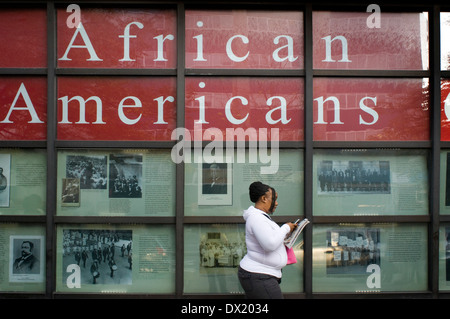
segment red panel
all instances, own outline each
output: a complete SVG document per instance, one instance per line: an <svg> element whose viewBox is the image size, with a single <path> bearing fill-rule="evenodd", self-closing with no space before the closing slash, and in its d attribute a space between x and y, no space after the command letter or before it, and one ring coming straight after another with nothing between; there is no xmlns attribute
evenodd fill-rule
<svg viewBox="0 0 450 319"><path fill-rule="evenodd" d="M369 79L315 78L314 83L314 140L321 141L418 141L429 140L429 107L428 86L420 79ZM335 104L340 108L336 111Z"/></svg>
<svg viewBox="0 0 450 319"><path fill-rule="evenodd" d="M250 11L238 10L234 11L228 10L213 11L205 10L186 10L186 68L222 68L227 69L231 68L250 69L298 69L303 68L303 13L288 11ZM227 53L227 43L230 47Z"/></svg>
<svg viewBox="0 0 450 319"><path fill-rule="evenodd" d="M313 67L317 69L372 69L395 70L419 70L428 69L428 22L425 15L420 13L393 13L381 12L379 18L379 29L370 23L377 21L371 18L372 13L362 12L313 12ZM328 56L327 54L327 42L332 40L335 39L328 47L331 48ZM347 55L343 54L346 47Z"/></svg>
<svg viewBox="0 0 450 319"><path fill-rule="evenodd" d="M16 68L25 67L47 67L47 38L46 9L2 9L0 12L0 67Z"/></svg>
<svg viewBox="0 0 450 319"><path fill-rule="evenodd" d="M62 9L57 11L58 21L58 67L109 68L176 68L176 12L172 10L93 9L81 7L81 28L68 28L67 21L71 14ZM158 39L160 39L160 45L158 47ZM125 46L130 49L125 50Z"/></svg>
<svg viewBox="0 0 450 319"><path fill-rule="evenodd" d="M195 140L199 140L193 130L200 126L197 122L202 121L202 133L207 129L219 129L222 140L227 140L226 129L236 130L240 128L244 130L253 129L259 134L259 128L266 128L269 134L272 128L279 128L279 140L284 141L303 141L303 126L304 91L302 79L274 78L221 78L194 77L186 79L185 125ZM267 135L258 135L260 140L264 140ZM207 136L202 136L202 140L213 140ZM238 135L237 140L241 140Z"/></svg>
<svg viewBox="0 0 450 319"><path fill-rule="evenodd" d="M45 77L0 77L0 140L46 140L47 104L47 81Z"/></svg>
<svg viewBox="0 0 450 319"><path fill-rule="evenodd" d="M441 81L441 140L444 141L450 141L450 80L445 80Z"/></svg>
<svg viewBox="0 0 450 319"><path fill-rule="evenodd" d="M58 139L63 140L136 140L167 141L171 140L171 133L176 124L176 79L169 77L153 77L149 78L131 77L59 77L58 82ZM85 104L84 118L80 114L80 99ZM159 107L159 100L165 102Z"/></svg>

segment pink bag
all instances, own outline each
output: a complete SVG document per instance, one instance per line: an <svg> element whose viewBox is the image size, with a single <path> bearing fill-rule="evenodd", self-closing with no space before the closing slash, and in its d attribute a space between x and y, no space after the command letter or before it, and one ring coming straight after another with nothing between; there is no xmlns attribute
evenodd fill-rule
<svg viewBox="0 0 450 319"><path fill-rule="evenodd" d="M285 246L287 254L287 265L292 264L298 263L297 262L297 261L293 248L289 248Z"/></svg>

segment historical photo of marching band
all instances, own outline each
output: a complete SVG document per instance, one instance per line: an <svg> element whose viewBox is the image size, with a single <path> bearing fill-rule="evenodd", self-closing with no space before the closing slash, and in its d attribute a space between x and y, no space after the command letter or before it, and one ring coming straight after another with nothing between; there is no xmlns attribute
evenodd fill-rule
<svg viewBox="0 0 450 319"><path fill-rule="evenodd" d="M358 193L373 194L390 194L391 187L390 178L390 165L389 161L362 161L340 160L324 160L319 163L318 170L318 194L321 195L341 193L350 193L354 194Z"/></svg>
<svg viewBox="0 0 450 319"><path fill-rule="evenodd" d="M63 229L63 282L65 282L69 274L64 271L70 264L75 264L80 267L81 277L81 285L96 284L112 285L113 284L128 285L132 284L132 230L107 230Z"/></svg>

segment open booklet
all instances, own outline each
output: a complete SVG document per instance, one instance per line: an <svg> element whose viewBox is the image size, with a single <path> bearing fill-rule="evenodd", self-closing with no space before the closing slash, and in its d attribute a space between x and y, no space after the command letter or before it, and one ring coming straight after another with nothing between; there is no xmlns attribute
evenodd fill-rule
<svg viewBox="0 0 450 319"><path fill-rule="evenodd" d="M285 246L288 248L292 248L294 245L298 237L306 225L310 223L308 219L306 218L304 219L298 223L298 225L292 232L288 234L284 241Z"/></svg>

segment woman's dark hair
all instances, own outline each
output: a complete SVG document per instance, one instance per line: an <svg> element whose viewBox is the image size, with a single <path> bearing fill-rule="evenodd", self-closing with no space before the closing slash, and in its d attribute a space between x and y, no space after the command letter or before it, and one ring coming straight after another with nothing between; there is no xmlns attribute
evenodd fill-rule
<svg viewBox="0 0 450 319"><path fill-rule="evenodd" d="M273 210L275 203L275 192L274 188L271 187L258 181L257 182L253 182L249 187L249 192L250 200L254 203L256 203L261 196L263 196L270 188L272 191L272 202L270 210L271 211Z"/></svg>

